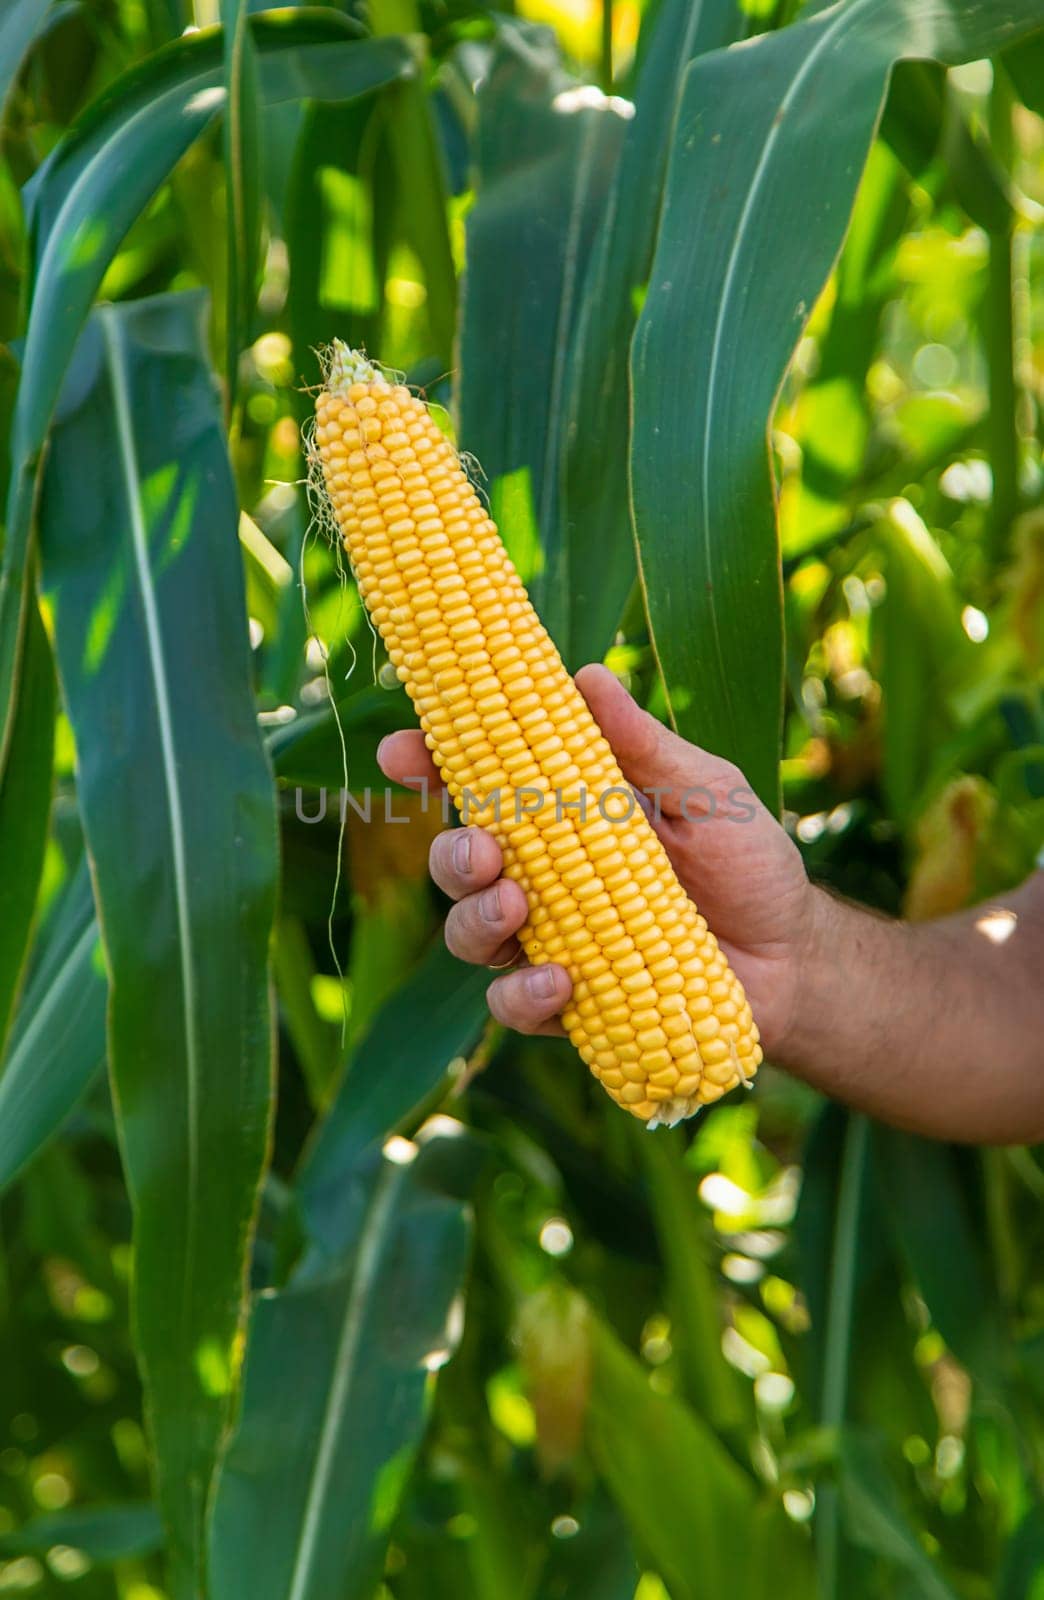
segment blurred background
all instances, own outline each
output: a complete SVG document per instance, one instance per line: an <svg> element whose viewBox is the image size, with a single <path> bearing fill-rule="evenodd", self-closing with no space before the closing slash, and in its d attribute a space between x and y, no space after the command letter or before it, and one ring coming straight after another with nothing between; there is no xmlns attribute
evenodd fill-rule
<svg viewBox="0 0 1044 1600"><path fill-rule="evenodd" d="M0 21L0 388L9 563L20 694L0 797L0 1026L10 1010L0 1095L0 1595L279 1600L702 1600L702 1596L1039 1600L1044 1593L1044 1166L1035 1150L959 1151L868 1125L774 1070L695 1121L650 1137L610 1105L565 1043L505 1036L484 1014L485 978L447 957L425 860L440 815L399 791L386 807L374 750L412 713L309 502L301 440L323 343L341 336L424 387L476 468L515 559L570 666L602 655L644 705L742 763L795 835L814 878L888 913L929 918L999 894L1028 874L1044 841L1044 244L1044 7L997 8L996 30L955 4L948 37L914 48L886 0L889 42L864 35L859 0L806 16L790 1L522 0L511 12L401 0L271 11L208 0L13 0ZM711 616L727 641L723 679L700 653ZM649 583L648 609L636 584L632 519ZM787 89L796 126L766 132Z"/></svg>

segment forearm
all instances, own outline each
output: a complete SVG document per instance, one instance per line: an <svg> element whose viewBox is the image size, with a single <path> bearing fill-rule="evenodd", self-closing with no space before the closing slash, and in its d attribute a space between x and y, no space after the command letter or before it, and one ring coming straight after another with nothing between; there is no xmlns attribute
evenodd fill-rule
<svg viewBox="0 0 1044 1600"><path fill-rule="evenodd" d="M775 1054L780 1062L821 1090L889 1123L930 1136L985 1143L1026 1143L1044 1139L1044 872L1038 872L1016 891L975 910L935 922L915 924L890 921L817 890L804 952L794 1018Z"/></svg>

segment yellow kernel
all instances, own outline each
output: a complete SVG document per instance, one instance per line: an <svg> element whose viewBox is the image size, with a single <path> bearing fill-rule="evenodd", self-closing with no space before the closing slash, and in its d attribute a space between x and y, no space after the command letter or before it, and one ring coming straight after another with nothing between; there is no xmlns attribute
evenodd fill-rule
<svg viewBox="0 0 1044 1600"><path fill-rule="evenodd" d="M605 970L604 958L594 954L583 962L585 976L590 992L596 995L605 996L614 992L616 987L615 976L609 971Z"/></svg>
<svg viewBox="0 0 1044 1600"><path fill-rule="evenodd" d="M659 1026L636 1033L637 1042L643 1051L665 1050L668 1043L667 1035Z"/></svg>
<svg viewBox="0 0 1044 1600"><path fill-rule="evenodd" d="M633 1031L627 1024L614 1024L606 1027L606 1034L613 1046L625 1045L633 1041Z"/></svg>

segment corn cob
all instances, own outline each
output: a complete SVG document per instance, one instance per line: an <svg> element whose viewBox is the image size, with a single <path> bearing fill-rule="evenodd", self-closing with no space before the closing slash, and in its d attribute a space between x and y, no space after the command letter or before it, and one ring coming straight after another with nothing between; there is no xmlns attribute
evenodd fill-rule
<svg viewBox="0 0 1044 1600"><path fill-rule="evenodd" d="M338 341L330 354L324 387L317 396L315 440L327 494L364 601L417 711L430 749L455 805L498 838L507 873L525 892L530 914L518 937L530 963L561 962L574 985L562 1019L569 1037L614 1101L651 1126L674 1123L753 1075L762 1056L749 1005L712 934L678 881L664 847L628 788L611 749L538 619L494 525L449 443L421 401Z"/></svg>

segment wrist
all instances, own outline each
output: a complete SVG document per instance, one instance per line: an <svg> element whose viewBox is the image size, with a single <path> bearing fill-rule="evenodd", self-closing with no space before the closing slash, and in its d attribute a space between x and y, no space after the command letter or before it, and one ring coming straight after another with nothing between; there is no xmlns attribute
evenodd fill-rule
<svg viewBox="0 0 1044 1600"><path fill-rule="evenodd" d="M796 929L792 957L792 999L788 1018L776 1038L771 1041L770 1057L779 1065L799 1073L816 1063L824 1043L834 1035L838 1008L846 1003L845 996L851 972L845 958L846 920L860 913L828 892L810 883L801 923Z"/></svg>

